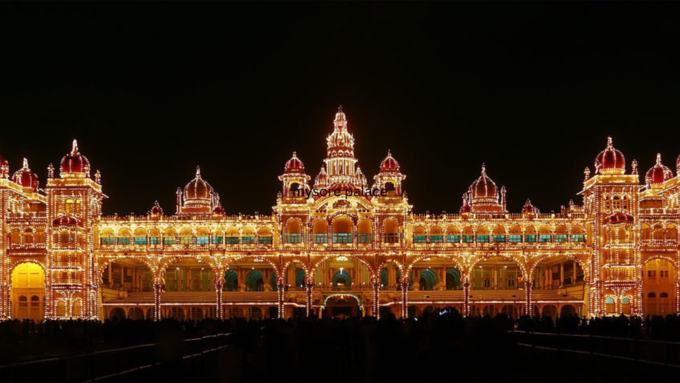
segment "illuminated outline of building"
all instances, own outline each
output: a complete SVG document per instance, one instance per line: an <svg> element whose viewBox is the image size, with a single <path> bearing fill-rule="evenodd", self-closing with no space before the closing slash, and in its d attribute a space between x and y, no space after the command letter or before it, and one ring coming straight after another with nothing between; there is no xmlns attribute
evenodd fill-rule
<svg viewBox="0 0 680 383"><path fill-rule="evenodd" d="M176 318L285 317L311 315L382 315L390 311L398 317L417 315L427 308L453 308L465 315L559 315L663 314L680 312L678 236L680 180L659 158L641 185L636 160L627 174L625 158L609 139L606 148L597 156L593 173L586 167L582 193L583 207L571 202L558 213L543 214L527 200L521 214L507 212L505 187L498 188L482 165L481 174L464 195L459 214L413 214L402 184L406 177L389 151L370 189L387 190L386 197L346 196L346 190L370 187L354 156L354 140L341 107L334 118L334 129L327 139L327 157L313 183L295 152L279 177L282 187L271 214L227 216L218 195L198 169L193 180L177 192L176 214L167 216L157 202L145 216L101 216L103 195L99 171L92 177L89 160L81 154L76 142L60 164L58 177L50 164L44 191L27 161L11 177L8 163L0 156L1 253L0 318ZM308 198L298 192L313 188L332 193Z"/></svg>

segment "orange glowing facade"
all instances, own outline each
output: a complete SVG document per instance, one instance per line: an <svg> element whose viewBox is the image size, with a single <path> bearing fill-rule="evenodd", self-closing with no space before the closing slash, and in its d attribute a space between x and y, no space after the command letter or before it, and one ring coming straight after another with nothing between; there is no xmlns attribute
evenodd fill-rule
<svg viewBox="0 0 680 383"><path fill-rule="evenodd" d="M635 160L628 171L624 156L610 141L597 157L593 172L586 168L581 207L571 202L558 213L543 214L528 201L520 213L509 213L506 208L506 190L493 182L484 168L465 194L459 214L414 214L406 196L401 166L389 152L370 185L354 154L354 140L342 108L336 113L333 130L327 138L327 158L313 181L295 152L279 177L282 185L271 214L227 216L217 193L198 169L193 180L177 192L176 214L168 215L157 202L146 215L107 217L100 213L104 197L99 173L91 174L90 163L75 144L59 165L59 175L50 164L45 187L26 162L12 175L8 163L0 156L0 226L0 319L23 318L201 318L378 315L414 316L428 308L452 308L466 315L505 313L514 317L524 314L552 316L575 314L584 316L666 314L679 312L678 241L680 178L658 158L641 183ZM380 192L354 196L356 189Z"/></svg>

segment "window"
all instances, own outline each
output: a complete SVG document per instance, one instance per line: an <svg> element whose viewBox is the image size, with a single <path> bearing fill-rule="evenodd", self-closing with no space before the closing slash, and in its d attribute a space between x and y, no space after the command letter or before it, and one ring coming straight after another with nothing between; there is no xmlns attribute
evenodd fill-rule
<svg viewBox="0 0 680 383"><path fill-rule="evenodd" d="M522 241L522 236L520 235L510 235L509 238L509 242L514 243L521 243Z"/></svg>
<svg viewBox="0 0 680 383"><path fill-rule="evenodd" d="M506 242L506 236L504 235L494 235L493 237L493 241L496 242Z"/></svg>
<svg viewBox="0 0 680 383"><path fill-rule="evenodd" d="M324 233L322 234L313 234L314 243L316 244L320 244L327 243L328 239L328 235Z"/></svg>
<svg viewBox="0 0 680 383"><path fill-rule="evenodd" d="M363 234L358 234L358 242L364 244L371 243L371 234L367 233L361 233Z"/></svg>
<svg viewBox="0 0 680 383"><path fill-rule="evenodd" d="M425 235L414 235L414 243L426 243L427 241L427 236Z"/></svg>
<svg viewBox="0 0 680 383"><path fill-rule="evenodd" d="M474 236L472 235L463 235L463 243L473 243L474 241Z"/></svg>
<svg viewBox="0 0 680 383"><path fill-rule="evenodd" d="M255 242L256 237L254 236L244 236L243 238L242 236L243 242L243 244L254 244Z"/></svg>
<svg viewBox="0 0 680 383"><path fill-rule="evenodd" d="M334 233L333 236L333 243L352 243L352 234L350 233Z"/></svg>
<svg viewBox="0 0 680 383"><path fill-rule="evenodd" d="M212 243L215 244L223 244L223 237L221 236L213 236L212 239Z"/></svg>
<svg viewBox="0 0 680 383"><path fill-rule="evenodd" d="M477 238L477 242L480 243L488 243L489 241L489 236L487 235L478 235Z"/></svg>
<svg viewBox="0 0 680 383"><path fill-rule="evenodd" d="M667 270L660 270L660 278L668 278L669 276L669 271Z"/></svg>
<svg viewBox="0 0 680 383"><path fill-rule="evenodd" d="M555 241L559 243L566 242L568 241L568 235L564 234L556 234L555 237Z"/></svg>
<svg viewBox="0 0 680 383"><path fill-rule="evenodd" d="M398 243L399 241L399 234L397 233L385 233L384 236L384 241L387 243Z"/></svg>
<svg viewBox="0 0 680 383"><path fill-rule="evenodd" d="M113 245L114 243L114 238L112 237L102 237L100 240L102 245Z"/></svg>
<svg viewBox="0 0 680 383"><path fill-rule="evenodd" d="M122 245L129 245L131 242L130 238L128 237L117 237L117 244Z"/></svg>
<svg viewBox="0 0 680 383"><path fill-rule="evenodd" d="M536 235L526 235L525 238L525 242L530 243L535 243L536 241Z"/></svg>
<svg viewBox="0 0 680 383"><path fill-rule="evenodd" d="M161 242L161 238L159 237L149 237L149 243L153 245L159 245Z"/></svg>
<svg viewBox="0 0 680 383"><path fill-rule="evenodd" d="M552 242L552 236L548 234L543 234L539 235L539 242Z"/></svg>
<svg viewBox="0 0 680 383"><path fill-rule="evenodd" d="M460 236L458 235L447 235L447 243L459 243L460 241Z"/></svg>
<svg viewBox="0 0 680 383"><path fill-rule="evenodd" d="M259 240L260 244L272 244L272 236L262 236L258 238L260 239Z"/></svg>
<svg viewBox="0 0 680 383"><path fill-rule="evenodd" d="M225 243L232 245L239 244L239 237L237 236L230 236L226 237L227 242Z"/></svg>
<svg viewBox="0 0 680 383"><path fill-rule="evenodd" d="M649 292L651 293L648 293L647 297L650 298L656 298L656 294L653 292Z"/></svg>
<svg viewBox="0 0 680 383"><path fill-rule="evenodd" d="M293 244L302 243L303 238L302 235L303 234L290 233L291 234L286 234L285 242L290 243L295 243Z"/></svg>
<svg viewBox="0 0 680 383"><path fill-rule="evenodd" d="M134 237L134 244L137 245L146 245L147 241L147 238L145 237Z"/></svg>
<svg viewBox="0 0 680 383"><path fill-rule="evenodd" d="M181 238L180 236L181 244L183 245L187 245L195 243L194 242L194 238L196 237L186 236L182 236Z"/></svg>
<svg viewBox="0 0 680 383"><path fill-rule="evenodd" d="M573 234L572 237L572 242L581 242L579 243L585 242L585 235L583 234Z"/></svg>
<svg viewBox="0 0 680 383"><path fill-rule="evenodd" d="M668 293L666 292L661 292L659 297L662 298L668 298Z"/></svg>
<svg viewBox="0 0 680 383"><path fill-rule="evenodd" d="M656 270L648 270L648 278L656 278Z"/></svg>
<svg viewBox="0 0 680 383"><path fill-rule="evenodd" d="M206 236L199 236L201 237L197 237L197 244L202 245L209 245L210 243L210 237Z"/></svg>
<svg viewBox="0 0 680 383"><path fill-rule="evenodd" d="M163 241L165 245L173 245L176 243L175 238L174 236L167 236L163 238Z"/></svg>
<svg viewBox="0 0 680 383"><path fill-rule="evenodd" d="M443 241L443 235L431 235L430 238L430 242L433 243L442 243Z"/></svg>

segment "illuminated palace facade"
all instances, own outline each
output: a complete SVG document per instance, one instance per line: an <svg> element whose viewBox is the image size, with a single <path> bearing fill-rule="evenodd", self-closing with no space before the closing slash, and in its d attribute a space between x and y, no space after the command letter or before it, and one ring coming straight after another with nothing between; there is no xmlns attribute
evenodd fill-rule
<svg viewBox="0 0 680 383"><path fill-rule="evenodd" d="M658 159L642 180L634 160L628 167L622 153L610 142L596 158L593 172L586 168L582 192L583 206L571 202L558 213L543 214L528 201L518 214L506 210L506 190L493 182L485 168L464 194L459 214L414 214L403 188L405 177L397 160L388 152L371 184L363 173L354 154L354 138L348 130L346 117L341 108L333 120L334 128L327 139L327 157L313 181L295 152L279 177L282 185L271 214L226 216L218 195L198 169L193 179L177 193L175 214L168 214L157 202L146 215L102 216L103 193L99 171L93 174L88 160L79 150L76 141L57 169L50 165L44 187L26 160L14 174L1 156L0 319L119 318L252 318L308 316L334 317L366 315L412 317L428 309L451 308L465 315L525 314L557 317L571 313L582 316L668 314L679 312L678 238L680 179ZM383 192L376 195L346 195L357 188Z"/></svg>

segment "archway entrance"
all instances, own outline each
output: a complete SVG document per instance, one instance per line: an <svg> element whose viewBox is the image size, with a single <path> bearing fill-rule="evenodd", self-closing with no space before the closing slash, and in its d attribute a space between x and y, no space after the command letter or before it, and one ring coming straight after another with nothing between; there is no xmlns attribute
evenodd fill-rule
<svg viewBox="0 0 680 383"><path fill-rule="evenodd" d="M324 311L326 317L344 319L344 318L361 316L364 308L359 299L359 298L353 295L347 295L337 294L335 295L331 295L326 298L322 308Z"/></svg>
<svg viewBox="0 0 680 383"><path fill-rule="evenodd" d="M676 289L675 282L677 279L677 271L674 266L670 261L663 259L654 259L643 265L643 295L642 297L644 314L665 316L676 312Z"/></svg>
<svg viewBox="0 0 680 383"><path fill-rule="evenodd" d="M12 285L11 296L11 311L12 317L20 320L27 319L39 321L44 319L45 311L45 273L41 266L33 263L22 263L15 267L12 273L11 281Z"/></svg>

